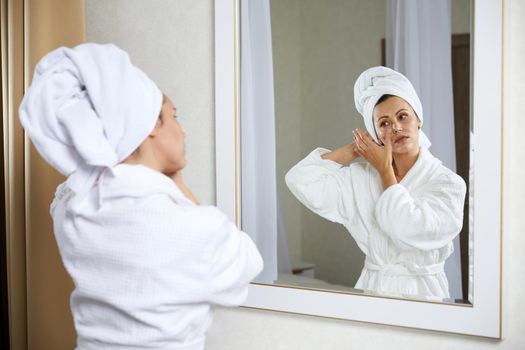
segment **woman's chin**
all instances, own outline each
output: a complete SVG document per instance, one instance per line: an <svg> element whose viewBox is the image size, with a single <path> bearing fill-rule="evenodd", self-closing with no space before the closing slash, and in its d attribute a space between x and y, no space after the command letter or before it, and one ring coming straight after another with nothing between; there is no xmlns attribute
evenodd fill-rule
<svg viewBox="0 0 525 350"><path fill-rule="evenodd" d="M393 145L392 152L392 153L396 155L401 155L414 154L418 152L419 148L419 146L415 144L409 143L411 144Z"/></svg>
<svg viewBox="0 0 525 350"><path fill-rule="evenodd" d="M179 161L176 163L172 163L170 166L166 167L165 166L165 170L162 172L165 174L174 174L182 170L186 167L186 159L181 160L183 161Z"/></svg>

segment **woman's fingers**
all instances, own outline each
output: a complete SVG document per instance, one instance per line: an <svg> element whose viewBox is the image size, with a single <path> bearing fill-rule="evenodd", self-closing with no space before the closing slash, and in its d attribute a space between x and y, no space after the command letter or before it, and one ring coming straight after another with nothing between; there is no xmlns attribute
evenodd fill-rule
<svg viewBox="0 0 525 350"><path fill-rule="evenodd" d="M359 142L361 142L364 146L368 146L368 137L359 129L355 129L354 134Z"/></svg>
<svg viewBox="0 0 525 350"><path fill-rule="evenodd" d="M364 151L356 144L356 146L354 148L354 152L359 156L364 157L362 158L367 159Z"/></svg>
<svg viewBox="0 0 525 350"><path fill-rule="evenodd" d="M354 133L354 144L353 151L359 156L367 160L369 155L367 153L368 146L366 146L360 138Z"/></svg>
<svg viewBox="0 0 525 350"><path fill-rule="evenodd" d="M357 139L356 138L355 144L357 149L361 151L361 152L365 152L368 148L368 146L364 144L361 140Z"/></svg>
<svg viewBox="0 0 525 350"><path fill-rule="evenodd" d="M389 128L385 134L384 143L391 143L392 135L392 130L390 129Z"/></svg>
<svg viewBox="0 0 525 350"><path fill-rule="evenodd" d="M362 151L367 151L370 146L370 142L368 138L361 130L357 129L353 132L354 136L355 142L358 148Z"/></svg>
<svg viewBox="0 0 525 350"><path fill-rule="evenodd" d="M389 131L388 129L386 133L385 134L384 140L383 142L385 147L389 152L392 148L392 138L393 136L391 128Z"/></svg>
<svg viewBox="0 0 525 350"><path fill-rule="evenodd" d="M358 149L362 149L362 145L360 141L357 137L358 136L354 135L354 143L356 148Z"/></svg>
<svg viewBox="0 0 525 350"><path fill-rule="evenodd" d="M380 172L384 169L386 164L391 167L392 165L392 138L393 136L391 131L387 131L387 134L382 138L383 146L381 146L372 139L369 134L356 129L354 132L355 145L353 149L355 153L365 159L375 168Z"/></svg>

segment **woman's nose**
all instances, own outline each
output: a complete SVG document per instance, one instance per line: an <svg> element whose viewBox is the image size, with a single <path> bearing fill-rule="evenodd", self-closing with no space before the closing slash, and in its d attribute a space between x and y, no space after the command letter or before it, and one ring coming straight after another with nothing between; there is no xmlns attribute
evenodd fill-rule
<svg viewBox="0 0 525 350"><path fill-rule="evenodd" d="M400 131L401 129L400 125L396 122L393 122L391 128L392 126L392 130L394 133Z"/></svg>

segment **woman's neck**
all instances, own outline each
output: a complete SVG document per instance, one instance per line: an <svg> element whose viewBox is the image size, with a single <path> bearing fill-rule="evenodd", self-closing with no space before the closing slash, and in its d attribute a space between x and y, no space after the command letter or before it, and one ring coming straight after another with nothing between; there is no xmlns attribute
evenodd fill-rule
<svg viewBox="0 0 525 350"><path fill-rule="evenodd" d="M398 181L399 181L403 178L416 162L419 156L419 147L416 152L397 154L393 154L393 164L394 172Z"/></svg>
<svg viewBox="0 0 525 350"><path fill-rule="evenodd" d="M137 165L138 164L151 168L157 171L162 172L162 168L161 168L157 158L148 140L145 140L129 157L122 161L123 164Z"/></svg>

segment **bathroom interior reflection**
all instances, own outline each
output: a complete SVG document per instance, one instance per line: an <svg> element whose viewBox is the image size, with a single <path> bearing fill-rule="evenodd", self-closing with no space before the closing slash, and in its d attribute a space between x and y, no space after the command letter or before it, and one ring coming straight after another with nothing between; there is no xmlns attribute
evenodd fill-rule
<svg viewBox="0 0 525 350"><path fill-rule="evenodd" d="M370 67L382 65L399 70L410 79L422 102L425 118L423 129L432 141L430 152L465 180L467 191L463 213L463 227L453 242L454 250L445 262L445 273L448 279L450 298L442 301L468 304L473 302L471 280L472 268L473 211L472 204L472 122L470 110L470 56L471 9L469 0L452 0L444 10L447 15L439 16L423 7L401 8L390 5L396 2L381 0L359 1L271 0L268 16L240 7L241 32L240 117L241 122L242 228L254 238L265 259L265 270L256 282L261 283L345 293L379 294L377 291L362 291L354 288L363 268L365 256L344 226L322 218L301 204L285 184L285 174L297 163L319 146L331 150L353 141L352 129L366 130L363 121L354 104L354 83L361 72ZM445 64L436 64L436 50ZM417 300L425 296L408 296ZM383 294L394 297L405 296Z"/></svg>

